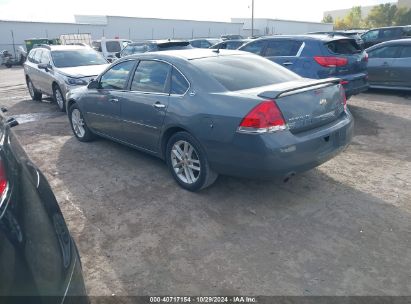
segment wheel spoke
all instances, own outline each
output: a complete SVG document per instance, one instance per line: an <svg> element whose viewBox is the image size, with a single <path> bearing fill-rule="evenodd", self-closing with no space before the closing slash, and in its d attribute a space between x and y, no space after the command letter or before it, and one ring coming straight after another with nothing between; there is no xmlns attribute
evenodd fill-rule
<svg viewBox="0 0 411 304"><path fill-rule="evenodd" d="M200 172L200 167L197 167L192 164L189 164L188 166L189 168L198 172Z"/></svg>
<svg viewBox="0 0 411 304"><path fill-rule="evenodd" d="M188 169L187 166L183 166L184 170L184 174L187 180L187 182L191 184L192 182L193 184L193 179L192 179Z"/></svg>
<svg viewBox="0 0 411 304"><path fill-rule="evenodd" d="M179 161L182 161L182 154L176 149L178 148L176 148L172 150L172 153L176 156ZM180 150L181 152L181 149Z"/></svg>

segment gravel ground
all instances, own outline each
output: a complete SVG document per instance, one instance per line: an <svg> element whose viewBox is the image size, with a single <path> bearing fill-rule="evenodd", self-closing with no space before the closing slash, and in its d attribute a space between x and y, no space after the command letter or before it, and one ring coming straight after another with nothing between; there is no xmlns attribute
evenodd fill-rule
<svg viewBox="0 0 411 304"><path fill-rule="evenodd" d="M255 181L221 176L213 187L196 194L184 191L175 184L162 161L101 138L91 143L80 143L73 137L66 115L59 112L56 105L46 98L43 102L31 102L26 88L22 68L0 69L0 105L8 107L9 111L21 124L14 128L29 155L49 179L82 257L85 280L90 295L238 295L411 295L411 96L389 91L374 91L352 98L348 104L356 120L355 137L350 147L336 158L315 169L295 177L285 184L278 181Z"/></svg>

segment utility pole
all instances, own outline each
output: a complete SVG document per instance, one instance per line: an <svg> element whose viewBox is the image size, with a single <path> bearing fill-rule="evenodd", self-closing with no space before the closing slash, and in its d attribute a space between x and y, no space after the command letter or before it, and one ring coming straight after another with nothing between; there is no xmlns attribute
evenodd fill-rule
<svg viewBox="0 0 411 304"><path fill-rule="evenodd" d="M252 13L252 17L251 24L252 22L251 26L252 26L251 32L251 36L254 37L254 0L252 0L252 9L251 7Z"/></svg>

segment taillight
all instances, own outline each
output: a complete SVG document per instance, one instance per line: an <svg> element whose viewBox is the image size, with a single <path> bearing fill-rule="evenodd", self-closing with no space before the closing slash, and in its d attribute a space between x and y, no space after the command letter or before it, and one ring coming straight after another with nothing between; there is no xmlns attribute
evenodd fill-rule
<svg viewBox="0 0 411 304"><path fill-rule="evenodd" d="M347 108L347 100L344 87L342 86L344 85L340 85L340 90L341 98L344 108L344 112Z"/></svg>
<svg viewBox="0 0 411 304"><path fill-rule="evenodd" d="M366 63L367 61L368 63L369 57L368 53L365 53L363 59Z"/></svg>
<svg viewBox="0 0 411 304"><path fill-rule="evenodd" d="M268 100L262 102L255 107L245 116L240 124L238 131L246 133L265 133L278 131L286 129L286 124L281 112L274 100Z"/></svg>
<svg viewBox="0 0 411 304"><path fill-rule="evenodd" d="M330 56L315 56L314 59L316 62L322 66L327 67L337 67L344 66L348 64L348 59L346 58Z"/></svg>
<svg viewBox="0 0 411 304"><path fill-rule="evenodd" d="M0 158L0 197L2 197L5 193L6 192L8 183L7 178L6 172L4 164L4 163Z"/></svg>

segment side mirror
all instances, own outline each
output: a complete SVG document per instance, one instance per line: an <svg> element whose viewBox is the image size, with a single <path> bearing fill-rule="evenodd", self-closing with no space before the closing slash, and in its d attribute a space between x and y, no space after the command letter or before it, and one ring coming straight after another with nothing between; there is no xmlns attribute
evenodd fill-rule
<svg viewBox="0 0 411 304"><path fill-rule="evenodd" d="M89 88L87 89L99 89L99 81L98 81L94 79L92 79L89 83L87 87Z"/></svg>
<svg viewBox="0 0 411 304"><path fill-rule="evenodd" d="M117 58L120 58L120 52L116 52L115 55Z"/></svg>
<svg viewBox="0 0 411 304"><path fill-rule="evenodd" d="M49 64L40 63L42 64L38 64L38 68L41 69L45 69L43 70L47 71L52 69L52 66Z"/></svg>
<svg viewBox="0 0 411 304"><path fill-rule="evenodd" d="M15 118L11 117L12 118L7 119L6 124L11 128L16 126L20 124L18 122Z"/></svg>

